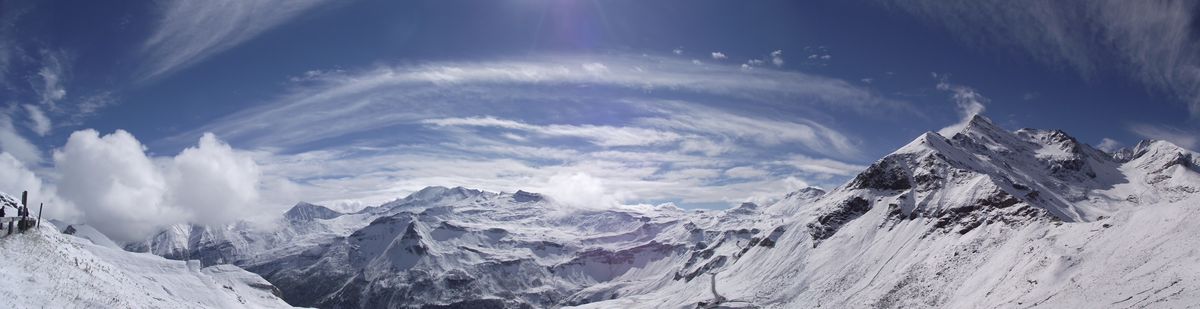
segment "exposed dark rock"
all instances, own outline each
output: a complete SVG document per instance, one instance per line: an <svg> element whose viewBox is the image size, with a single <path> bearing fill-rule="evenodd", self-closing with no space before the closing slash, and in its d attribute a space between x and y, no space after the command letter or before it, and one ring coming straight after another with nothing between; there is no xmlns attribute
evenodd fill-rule
<svg viewBox="0 0 1200 309"><path fill-rule="evenodd" d="M818 217L816 221L808 224L807 227L813 240L813 246L815 247L823 240L833 236L842 225L861 216L871 209L870 202L860 197L854 197L841 203L831 211Z"/></svg>
<svg viewBox="0 0 1200 309"><path fill-rule="evenodd" d="M779 237L787 230L783 226L779 226L772 230L758 245L764 247L773 248L777 242Z"/></svg>
<svg viewBox="0 0 1200 309"><path fill-rule="evenodd" d="M530 202L539 202L544 199L541 194L526 192L527 191L518 190L512 197L514 201L523 203Z"/></svg>
<svg viewBox="0 0 1200 309"><path fill-rule="evenodd" d="M999 208L1006 208L1021 202L1020 200L1011 195L1004 191L999 191L999 192L979 201L979 205L983 206Z"/></svg>
<svg viewBox="0 0 1200 309"><path fill-rule="evenodd" d="M422 309L481 309L504 308L534 308L527 304L511 305L502 299L473 299L471 300L466 300L443 305L430 304L421 306Z"/></svg>
<svg viewBox="0 0 1200 309"><path fill-rule="evenodd" d="M897 163L893 157L887 157L873 164L853 179L849 187L855 189L903 190L911 188L907 173L900 164Z"/></svg>

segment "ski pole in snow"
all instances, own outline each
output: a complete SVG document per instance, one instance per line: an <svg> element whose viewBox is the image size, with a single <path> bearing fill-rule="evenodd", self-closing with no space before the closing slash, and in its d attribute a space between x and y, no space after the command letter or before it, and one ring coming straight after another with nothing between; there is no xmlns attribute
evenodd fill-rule
<svg viewBox="0 0 1200 309"><path fill-rule="evenodd" d="M40 227L40 221L42 213L42 209L43 209L44 205L43 203L39 203L39 211L37 224L34 226L39 227Z"/></svg>

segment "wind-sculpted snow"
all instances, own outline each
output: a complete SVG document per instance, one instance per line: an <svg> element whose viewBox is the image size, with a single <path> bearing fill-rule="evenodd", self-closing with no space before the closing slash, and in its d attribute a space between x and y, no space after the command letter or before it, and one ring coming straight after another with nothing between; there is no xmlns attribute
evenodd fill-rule
<svg viewBox="0 0 1200 309"><path fill-rule="evenodd" d="M43 221L42 226L25 232L0 237L0 274L4 275L0 283L1 302L5 308L75 308L84 307L107 308L291 308L278 295L279 291L262 277L231 265L219 265L201 268L200 263L170 260L154 255L134 253L94 244L88 240L59 233L54 225Z"/></svg>
<svg viewBox="0 0 1200 309"><path fill-rule="evenodd" d="M810 188L784 194L772 205L743 204L725 211L683 211L670 206L587 209L562 206L551 197L529 192L496 193L460 188L430 187L403 198L354 213L338 214L304 202L272 228L251 228L247 225L173 229L140 246L158 254L234 262L271 280L292 304L328 308L497 308L554 307L625 308L761 307L782 308L827 307L847 308L1176 307L1200 302L1200 254L1196 253L1200 215L1200 156L1164 141L1150 141L1111 154L1096 150L1060 131L1025 129L1009 132L978 116L950 138L930 132L876 162L845 185L828 191Z"/></svg>

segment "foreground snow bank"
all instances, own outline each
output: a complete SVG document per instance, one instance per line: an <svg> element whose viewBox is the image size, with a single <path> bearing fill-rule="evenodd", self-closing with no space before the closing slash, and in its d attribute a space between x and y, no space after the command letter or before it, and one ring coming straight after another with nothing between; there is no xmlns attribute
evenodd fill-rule
<svg viewBox="0 0 1200 309"><path fill-rule="evenodd" d="M79 307L140 308L292 308L277 296L277 289L259 276L231 265L219 265L202 268L198 261L176 261L149 254L128 252L94 244L85 239L59 233L54 225L43 222L42 228L0 237L0 293L4 306L12 308L56 308Z"/></svg>

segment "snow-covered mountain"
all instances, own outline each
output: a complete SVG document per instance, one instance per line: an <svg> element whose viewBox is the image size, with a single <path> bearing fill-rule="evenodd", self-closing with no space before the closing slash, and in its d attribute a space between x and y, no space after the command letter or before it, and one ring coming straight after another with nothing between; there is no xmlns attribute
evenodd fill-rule
<svg viewBox="0 0 1200 309"><path fill-rule="evenodd" d="M770 208L797 208L772 248L753 248L717 270L717 288L723 297L769 307L939 307L952 308L1067 307L1180 307L1200 302L1200 255L1195 250L1200 229L1194 222L1200 219L1196 154L1163 141L1150 141L1109 156L1060 132L1025 129L1014 132L1002 130L983 117L975 117L964 130L948 138L929 132L875 163L851 181L805 206L786 200ZM611 291L628 296L590 304L586 307L682 307L713 299L709 279Z"/></svg>
<svg viewBox="0 0 1200 309"><path fill-rule="evenodd" d="M1110 154L1092 148L1059 131L1025 129L1009 132L979 116L950 138L929 132L875 163L844 185L827 191L811 188L789 193L773 205L744 204L726 211L684 211L672 206L586 210L570 208L533 192L496 193L460 188L430 187L394 201L348 214L302 202L269 227L243 223L217 227L177 226L130 248L175 258L194 258L207 264L230 262L257 273L278 286L292 305L338 308L413 307L429 306L496 307L690 308L701 305L780 307L1173 307L1200 302L1200 255L1197 251L1200 214L1200 155L1163 141L1150 141Z"/></svg>
<svg viewBox="0 0 1200 309"><path fill-rule="evenodd" d="M169 260L155 255L134 253L93 243L112 243L100 234L89 234L95 230L85 227L82 231L95 239L89 240L60 233L52 223L42 221L42 227L19 233L0 237L0 293L4 307L11 308L291 308L288 304L278 297L278 289L259 276L232 265L201 266L199 262Z"/></svg>

